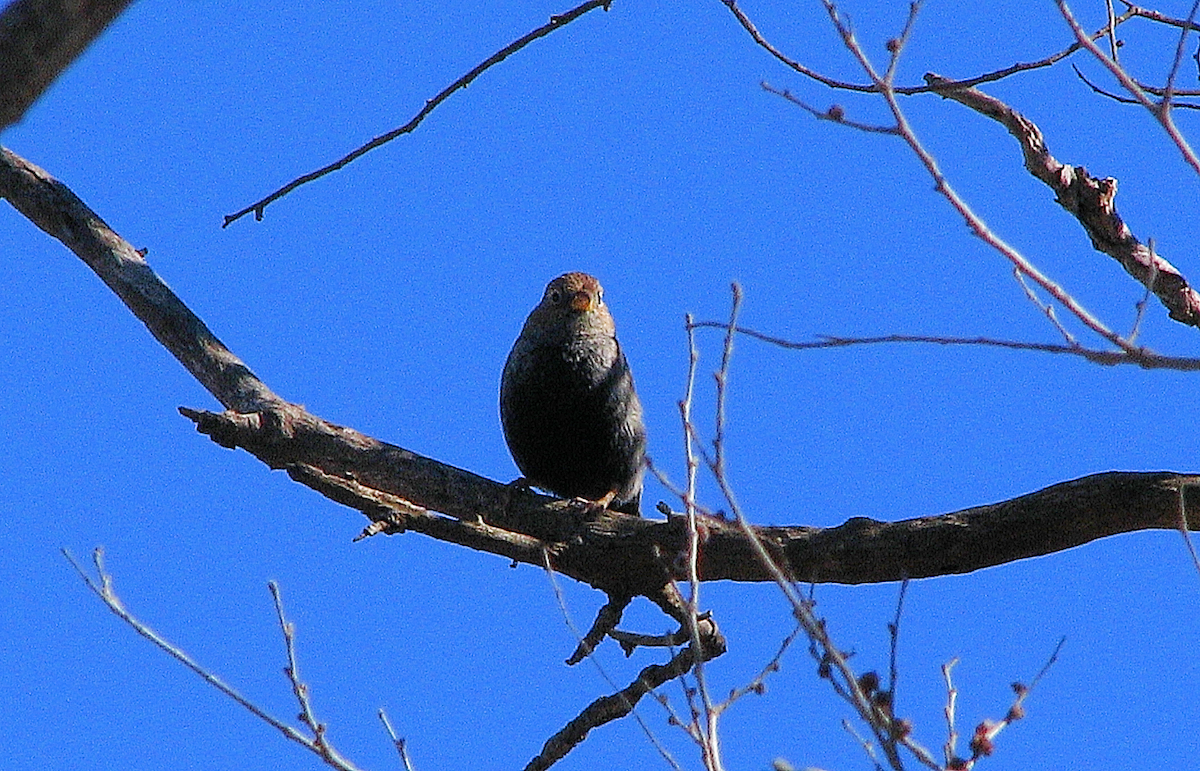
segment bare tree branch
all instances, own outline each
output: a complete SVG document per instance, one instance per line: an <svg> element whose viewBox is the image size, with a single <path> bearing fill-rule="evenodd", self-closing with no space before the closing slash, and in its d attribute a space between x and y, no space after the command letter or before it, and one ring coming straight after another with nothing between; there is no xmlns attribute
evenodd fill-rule
<svg viewBox="0 0 1200 771"><path fill-rule="evenodd" d="M562 14L552 16L547 24L537 28L501 49L427 101L420 111L406 124L374 139L339 159L319 169L298 177L264 198L239 211L224 218L223 228L253 211L257 220L261 220L266 206L301 186L338 170L374 149L412 131L440 104L456 91L465 88L481 74L534 41L568 24L589 11L599 8L609 9L612 0L587 0L580 5Z"/></svg>
<svg viewBox="0 0 1200 771"><path fill-rule="evenodd" d="M1098 179L1088 174L1084 168L1062 164L1050 154L1040 129L1031 120L999 100L978 90L949 87L939 93L1001 123L1021 145L1026 169L1054 191L1057 202L1081 223L1096 249L1116 259L1128 273L1156 294L1174 320L1193 326L1200 326L1200 296L1174 266L1143 244L1135 237L1116 211L1115 202L1117 183L1113 178ZM942 86L946 80L930 72L925 77L931 85ZM1128 348L1124 348L1127 354L1134 353Z"/></svg>
<svg viewBox="0 0 1200 771"><path fill-rule="evenodd" d="M1200 174L1200 161L1186 140L1179 131L1172 118L1169 100L1165 99L1160 103L1153 102L1121 65L1103 53L1087 35L1075 18L1064 0L1055 0L1057 6L1064 19L1076 37L1077 41L1111 72L1127 91L1157 119L1169 137L1177 147L1185 160L1196 172ZM1191 30L1185 27L1184 32Z"/></svg>
<svg viewBox="0 0 1200 771"><path fill-rule="evenodd" d="M556 571L618 595L658 597L672 578L672 564L687 548L686 516L652 521L606 511L587 518L564 502L493 481L328 422L274 395L237 360L154 274L145 260L61 184L7 151L0 158L0 194L75 251L129 305L155 336L219 399L234 409L225 413L182 410L201 430L223 446L244 448L272 468L286 469L294 479L384 524L383 532L409 530L540 567L546 550ZM938 516L888 523L855 517L837 528L790 526L753 528L757 537L793 580L846 583L880 582L966 572L1066 549L1109 535L1147 529L1177 529L1182 495L1187 520L1200 528L1200 498L1185 493L1200 477L1166 472L1110 472L1067 482L1006 502ZM771 581L774 577L757 557L754 544L737 524L706 517L700 580Z"/></svg>
<svg viewBox="0 0 1200 771"><path fill-rule="evenodd" d="M291 740L316 754L332 767L341 771L357 771L357 767L332 747L324 737L325 727L313 718L308 696L308 687L298 678L294 646L294 629L284 616L277 585L270 585L287 650L288 664L285 670L301 708L301 718L314 732L312 739L299 730L274 717L246 698L138 618L132 615L114 589L112 576L105 568L102 549L98 548L93 551L93 561L97 576L92 576L80 565L69 551L63 550L64 555L85 583L104 603L110 610L135 631L199 676L207 683Z"/></svg>
<svg viewBox="0 0 1200 771"><path fill-rule="evenodd" d="M0 12L0 131L18 121L44 91L128 5L131 0L15 0Z"/></svg>
<svg viewBox="0 0 1200 771"><path fill-rule="evenodd" d="M778 49L762 34L749 16L741 9L736 0L720 0L733 13L737 21L756 43L784 65L801 75L833 89L862 93L880 93L881 87L874 83L854 83L833 78L808 67ZM976 76L953 81L955 87L969 87L1000 80L1018 73L1049 67L1081 49L1083 45L1076 41L1062 50L1038 60L1015 63L1003 68ZM1091 35L1090 39L1095 40L1110 34L1112 28L1142 14L1136 13L1132 9L1114 19L1111 25L1107 25ZM926 85L893 86L892 90L897 94L910 95L933 92L936 88Z"/></svg>
<svg viewBox="0 0 1200 771"><path fill-rule="evenodd" d="M955 749L957 734L955 727L955 708L957 693L951 677L951 671L957 662L956 658L941 668L947 686L948 700L944 711L948 727L948 737L944 747L947 771L970 771L979 759L993 754L996 737L1008 726L1024 717L1024 702L1057 660L1065 641L1065 637L1060 639L1047 661L1028 685L1018 682L1012 684L1015 697L1004 718L998 721L984 720L976 726L969 744L971 755L968 759L957 756Z"/></svg>
<svg viewBox="0 0 1200 771"><path fill-rule="evenodd" d="M113 231L66 186L41 169L6 149L0 148L0 195L46 233L60 241L88 265L203 386L227 408L242 412L252 412L267 405L282 405L282 401L215 337L199 318L186 307L149 267L142 254Z"/></svg>
<svg viewBox="0 0 1200 771"><path fill-rule="evenodd" d="M777 89L765 81L761 81L760 87L769 93L779 96L803 109L818 119L832 122L869 133L877 133L895 135L899 135L899 130L894 126L881 126L863 123L847 119L845 108L838 104L832 105L825 110L821 110L807 103L796 96L789 89Z"/></svg>
<svg viewBox="0 0 1200 771"><path fill-rule="evenodd" d="M891 67L881 75L832 0L821 1L843 44L859 64L885 102L895 121L897 132L909 146L935 183L935 190L944 197L960 215L973 233L1007 259L1013 265L1018 277L1028 277L1061 304L1089 329L1119 349L1132 353L1138 350L1132 343L1110 329L1062 287L1044 274L1017 250L989 228L952 186L936 160L913 130L897 98L897 92L889 78ZM904 37L893 41L892 62L899 56ZM906 29L910 28L920 3L914 2Z"/></svg>
<svg viewBox="0 0 1200 771"><path fill-rule="evenodd" d="M978 346L1078 356L1096 364L1111 366L1127 364L1149 369L1167 369L1181 371L1200 371L1200 358L1164 356L1140 347L1136 352L1095 350L1074 344L1056 344L1007 340L984 337L963 337L895 334L870 337L846 337L823 335L812 341L794 341L739 326L737 332L773 345L794 350L818 349L881 344L912 343L951 346ZM690 325L695 328L726 328L726 322L698 321Z"/></svg>

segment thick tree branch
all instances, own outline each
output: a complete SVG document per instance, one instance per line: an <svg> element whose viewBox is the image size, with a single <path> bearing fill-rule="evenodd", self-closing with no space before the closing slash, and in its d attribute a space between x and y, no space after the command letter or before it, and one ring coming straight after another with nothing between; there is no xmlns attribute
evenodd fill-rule
<svg viewBox="0 0 1200 771"><path fill-rule="evenodd" d="M0 195L82 258L149 328L151 332L230 412L220 413L182 410L202 431L224 446L246 449L272 468L286 469L294 479L380 523L373 532L415 530L440 539L540 567L549 553L552 566L563 574L618 595L659 597L688 538L685 517L655 522L608 511L587 518L565 502L493 481L327 422L276 396L195 317L146 264L145 260L60 182L6 150L0 156ZM799 526L757 527L753 530L794 580L857 584L961 573L1062 550L1118 533L1179 527L1181 501L1187 501L1187 521L1200 524L1200 497L1185 493L1200 477L1166 472L1129 473L1111 472L1064 483L1013 500L954 513L890 523L855 517L835 529ZM699 570L701 580L770 581L771 577L738 524L705 518Z"/></svg>
<svg viewBox="0 0 1200 771"><path fill-rule="evenodd" d="M203 386L227 408L243 412L252 412L264 406L284 403L211 333L201 320L193 314L151 269L140 252L117 234L67 187L43 170L6 149L0 147L0 195L46 233L60 241L88 265Z"/></svg>
<svg viewBox="0 0 1200 771"><path fill-rule="evenodd" d="M35 101L55 79L107 26L129 4L130 0L15 0L0 12L0 130L18 121Z"/></svg>
<svg viewBox="0 0 1200 771"><path fill-rule="evenodd" d="M1115 206L1117 183L1113 178L1098 179L1089 175L1085 168L1063 164L1052 156L1039 129L1032 121L999 100L973 88L959 88L937 75L929 72L925 77L929 85L946 87L938 92L946 98L956 101L1000 123L1015 137L1022 148L1026 169L1055 192L1057 202L1076 218L1084 228L1096 249L1116 259L1128 273L1154 293L1168 310L1171 318L1192 326L1200 326L1200 296L1175 267L1137 239L1119 216Z"/></svg>
<svg viewBox="0 0 1200 771"><path fill-rule="evenodd" d="M382 511L379 492L450 515L451 519L426 512L406 518L408 529L534 565L542 564L538 544L547 544L556 570L597 587L643 595L664 584L675 556L686 548L686 522L682 516L656 522L608 511L593 519L581 517L568 504L479 477L308 415L286 419L186 410L200 430L224 445L242 447L273 467L295 469L299 462L322 469L326 479L350 480L373 492L362 496L343 486L335 500L377 517ZM839 527L759 526L753 529L790 576L800 582L859 584L962 573L1068 549L1109 535L1152 529L1178 529L1181 501L1186 501L1188 521L1200 530L1200 486L1200 476L1163 472L1107 472L1063 483L1011 500L952 513L893 522L854 517ZM738 524L706 517L700 564L701 580L772 581ZM292 473L296 479L325 493L312 479Z"/></svg>

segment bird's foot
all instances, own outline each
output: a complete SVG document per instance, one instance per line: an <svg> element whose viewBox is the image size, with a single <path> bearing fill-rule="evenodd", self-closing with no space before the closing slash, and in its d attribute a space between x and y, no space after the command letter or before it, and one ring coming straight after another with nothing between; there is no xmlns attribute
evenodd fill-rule
<svg viewBox="0 0 1200 771"><path fill-rule="evenodd" d="M570 499L569 503L571 507L587 515L593 515L605 510L609 507L616 495L616 491L614 490L607 493L599 499L593 500L581 496Z"/></svg>

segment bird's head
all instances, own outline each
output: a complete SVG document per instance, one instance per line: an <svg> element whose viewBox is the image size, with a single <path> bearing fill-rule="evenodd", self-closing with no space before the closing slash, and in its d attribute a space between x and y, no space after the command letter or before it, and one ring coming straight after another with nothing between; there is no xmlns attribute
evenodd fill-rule
<svg viewBox="0 0 1200 771"><path fill-rule="evenodd" d="M603 289L596 277L580 272L570 272L556 278L548 284L541 301L530 315L525 325L527 333L532 333L540 337L556 338L598 335L612 336L614 332L613 321L603 300Z"/></svg>

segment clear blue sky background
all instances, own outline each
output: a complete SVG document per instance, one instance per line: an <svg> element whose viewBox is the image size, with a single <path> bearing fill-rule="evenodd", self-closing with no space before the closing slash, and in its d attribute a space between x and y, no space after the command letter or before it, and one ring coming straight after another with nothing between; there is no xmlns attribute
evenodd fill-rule
<svg viewBox="0 0 1200 771"><path fill-rule="evenodd" d="M856 120L888 122L879 102L833 94L785 70L751 42L720 2L617 1L524 50L442 105L418 131L222 231L222 216L408 119L429 97L494 51L570 5L542 2L136 3L1 141L64 181L138 248L192 309L277 392L329 419L500 481L516 476L498 425L497 383L506 352L547 280L569 269L601 277L646 408L652 456L677 479L683 471L677 410L687 363L683 317L725 318L733 279L745 287L744 324L784 337L921 333L1058 341L1000 257L968 234L900 140L820 122L758 87L764 79L823 107L839 101ZM609 687L593 665L563 666L575 644L544 573L411 534L351 544L366 520L195 433L176 407L218 407L75 256L3 206L0 420L7 456L0 491L0 710L10 767L49 769L305 769L320 765L139 638L92 598L58 551L105 547L118 590L133 611L276 715L295 715L266 581L281 583L316 708L338 748L367 769L398 765L374 712L386 707L420 769L518 769L577 711ZM1027 353L897 346L794 353L739 339L732 377L729 429L730 477L754 522L835 525L854 515L897 520L1001 500L1082 475L1112 469L1198 471L1194 377ZM1003 734L987 768L1196 768L1198 582L1175 532L1117 537L1046 558L912 584L901 629L899 710L935 752L944 742L942 664L958 656L959 731L1006 712L1012 681L1031 678L1064 634L1062 657L1027 704L1029 718ZM1141 292L1022 169L1016 145L999 126L928 94L903 104L954 184L997 231L1117 329L1129 329ZM1135 232L1196 279L1197 183L1145 111L1099 99L1062 66L988 87L1040 124L1059 159L1120 180L1119 208ZM848 714L797 645L761 697L746 698L721 723L729 770L760 771L776 756L834 771L870 767L840 723ZM914 84L926 70L965 77L1061 50L1071 37L1049 1L975 6L932 1L921 16L899 80ZM732 647L711 669L718 693L749 680L790 630L786 607L769 586L705 585L704 592ZM897 586L816 588L820 611L860 669L884 669ZM832 76L862 81L817 3L747 2L747 10L776 44ZM637 725L629 720L599 729L560 768L665 768ZM844 5L873 57L902 26L907 4L870 1ZM1124 54L1144 80L1162 79L1176 36L1130 24ZM1163 352L1195 354L1198 336L1150 307L1140 340ZM720 333L700 334L702 379L696 409L709 429ZM650 702L643 720L686 768L699 767L695 750ZM661 656L643 651L627 662L610 642L598 659L618 684ZM574 621L587 625L602 597L563 580ZM628 625L654 633L668 629L661 615L639 605ZM1092 29L1102 24L1102 2L1075 9ZM668 497L651 482L648 503Z"/></svg>

